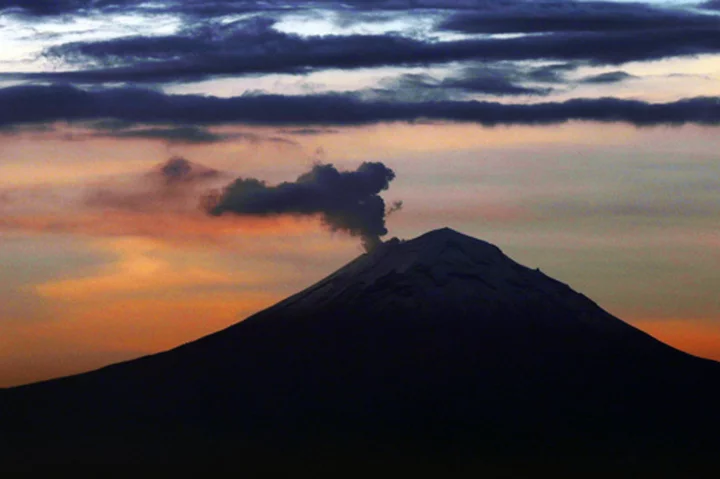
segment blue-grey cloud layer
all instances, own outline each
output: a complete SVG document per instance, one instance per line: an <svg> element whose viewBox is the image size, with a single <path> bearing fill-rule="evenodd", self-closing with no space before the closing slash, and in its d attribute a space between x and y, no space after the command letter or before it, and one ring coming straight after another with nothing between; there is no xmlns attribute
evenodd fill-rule
<svg viewBox="0 0 720 479"><path fill-rule="evenodd" d="M350 69L395 66L421 66L466 62L537 61L582 62L598 65L616 65L628 62L720 52L720 16L696 10L668 9L641 3L579 2L569 0L461 1L346 1L285 2L167 0L153 3L154 11L165 11L184 16L183 28L175 34L162 36L138 35L105 40L64 43L48 48L44 55L74 64L76 70L5 75L5 78L22 78L33 81L61 81L86 84L101 83L159 83L195 81L220 76L280 73L298 74L327 69ZM279 31L275 27L277 21L290 11L309 10L330 9L350 23L354 21L353 12L367 10L400 16L416 16L428 11L443 17L435 33L446 31L489 34L520 33L515 37L488 36L439 42L435 37L408 37L398 33L369 35L354 34L301 36ZM91 9L129 11L148 8L148 4L137 0L89 0L39 1L0 0L0 5L32 15L83 13ZM253 17L230 21L226 15L237 12L258 14Z"/></svg>
<svg viewBox="0 0 720 479"><path fill-rule="evenodd" d="M604 1L578 2L563 0L533 2L526 1L514 2L498 2L498 5L475 11L459 11L442 23L440 28L463 33L527 33L576 32L650 32L660 30L678 30L718 28L718 17L677 9L665 9L642 3L620 3Z"/></svg>
<svg viewBox="0 0 720 479"><path fill-rule="evenodd" d="M439 41L408 38L395 34L375 35L314 36L304 37L274 30L272 20L260 19L228 25L206 27L170 36L134 36L102 41L63 44L50 49L45 53L51 57L58 57L80 65L76 71L14 74L13 78L90 83L133 82L152 83L197 81L211 77L265 73L304 73L326 69L350 69L395 66L424 66L466 61L498 62L503 61L580 61L597 65L612 65L630 62L709 53L720 53L720 17L712 17L711 21L692 27L612 31L561 31L538 36L531 35L509 38L482 38L447 41Z"/></svg>
<svg viewBox="0 0 720 479"><path fill-rule="evenodd" d="M551 123L578 120L629 122L637 125L660 124L717 124L717 101L713 98L697 98L659 104L607 98L518 105L465 101L480 96L544 96L578 84L612 84L635 78L620 69L572 80L567 73L589 65L611 65L720 52L720 15L712 13L718 6L715 0L690 8L663 8L651 3L581 2L570 0L320 0L305 2L237 0L159 0L153 3L140 0L0 0L0 10L40 21L49 16L87 15L91 12L170 13L180 17L180 29L172 35L134 35L108 39L55 44L44 51L45 57L66 62L75 69L34 72L0 72L0 80L22 80L28 85L0 90L0 127L60 120L119 120L170 125L104 133L120 137L156 138L172 142L208 143L228 139L198 128L202 125L228 123L321 125L430 120L469 121L489 125ZM197 96L175 96L134 88L140 84L152 87L224 77L280 73L300 75L321 70L447 65L446 75L434 76L429 72L405 74L353 94L295 95L255 95L223 99ZM409 36L401 32L378 34L301 35L279 30L279 23L285 16L303 11L317 16L332 10L326 20L349 25L377 19L412 19L423 15L436 20L430 32ZM468 34L448 40L440 35L450 32ZM70 85L92 87L88 92ZM121 83L126 88L106 88Z"/></svg>
<svg viewBox="0 0 720 479"><path fill-rule="evenodd" d="M215 16L262 11L280 11L292 8L353 10L360 11L407 11L418 9L474 12L481 11L502 18L522 18L532 13L537 17L547 13L566 14L573 13L581 23L593 12L600 18L617 19L617 15L628 14L640 17L627 21L633 23L646 21L644 17L658 15L659 7L639 2L620 4L609 1L577 2L570 0L321 0L302 1L282 0L159 0L152 2L145 0L0 0L0 11L24 14L28 16L74 15L95 12L121 11L128 12L139 12L152 11L191 15ZM715 9L719 7L718 0L709 0L700 4L700 8Z"/></svg>
<svg viewBox="0 0 720 479"><path fill-rule="evenodd" d="M531 104L505 104L494 102L464 101L364 101L355 95L335 94L291 96L273 95L253 95L224 98L196 95L172 95L150 90L121 88L87 91L68 86L20 86L0 89L0 126L7 126L58 121L81 121L111 119L134 123L193 125L224 124L299 125L352 125L399 121L406 122L433 120L472 122L485 125L548 124L579 120L628 123L640 126L693 124L720 125L720 97L697 97L665 103L657 103L609 98L593 99L577 99L561 102L547 102Z"/></svg>
<svg viewBox="0 0 720 479"><path fill-rule="evenodd" d="M604 73L590 76L581 79L580 83L599 84L606 84L617 83L634 78L636 77L623 71L613 71Z"/></svg>

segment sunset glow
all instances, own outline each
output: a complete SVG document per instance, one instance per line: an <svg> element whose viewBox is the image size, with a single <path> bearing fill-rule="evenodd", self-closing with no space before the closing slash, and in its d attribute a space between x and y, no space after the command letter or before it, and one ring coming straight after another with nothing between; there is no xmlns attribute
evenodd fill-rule
<svg viewBox="0 0 720 479"><path fill-rule="evenodd" d="M171 348L231 325L314 283L364 252L357 229L333 226L333 210L257 205L251 193L227 194L235 179L254 179L268 188L298 182L316 166L332 164L340 172L361 172L362 164L380 162L396 175L377 189L387 206L402 200L403 208L387 217L387 238L412 238L445 225L493 243L517 261L563 281L621 319L686 352L720 361L720 134L720 12L709 4L594 2L648 23L637 31L621 22L617 30L518 30L509 15L507 31L495 31L482 20L483 12L501 17L505 10L470 12L428 0L426 8L392 8L393 2L379 2L373 13L359 2L231 2L204 17L185 2L118 2L113 12L89 9L49 12L0 1L0 224L0 388L70 374ZM555 2L592 24L593 11L577 1ZM226 192L229 212L212 215L206 199ZM619 44L649 31L655 36L651 47L638 40L623 50ZM660 27L667 17L688 23L686 30ZM166 168L179 158L191 167L178 173ZM530 18L538 12L525 1L512 14L527 8Z"/></svg>

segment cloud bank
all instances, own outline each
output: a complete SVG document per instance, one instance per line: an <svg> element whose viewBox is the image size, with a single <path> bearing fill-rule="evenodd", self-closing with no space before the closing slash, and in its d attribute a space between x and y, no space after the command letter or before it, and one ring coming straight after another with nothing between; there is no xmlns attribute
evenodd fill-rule
<svg viewBox="0 0 720 479"><path fill-rule="evenodd" d="M693 124L720 125L720 97L698 97L663 103L651 103L642 101L610 98L584 99L526 104L507 104L495 102L465 101L365 101L353 94L327 94L288 96L280 95L249 95L227 98L198 95L175 95L133 88L121 88L86 91L73 87L72 86L22 86L0 89L0 127L9 127L23 124L114 119L130 123L198 125L219 124L285 125L307 126L357 125L387 122L446 121L478 123L485 126L551 124L573 121L617 122L640 126Z"/></svg>
<svg viewBox="0 0 720 479"><path fill-rule="evenodd" d="M427 66L456 62L547 61L579 61L594 65L616 65L636 61L647 61L680 56L720 53L720 18L713 25L687 29L675 28L607 33L594 31L564 31L550 34L466 39L449 41L418 40L398 35L356 35L303 37L276 31L266 25L264 32L245 28L225 34L213 30L193 36L146 36L126 37L89 43L72 43L56 46L46 52L46 56L67 61L81 66L72 70L2 74L5 79L88 84L126 83L172 83L200 81L215 77L278 73L287 74L305 74L318 70Z"/></svg>

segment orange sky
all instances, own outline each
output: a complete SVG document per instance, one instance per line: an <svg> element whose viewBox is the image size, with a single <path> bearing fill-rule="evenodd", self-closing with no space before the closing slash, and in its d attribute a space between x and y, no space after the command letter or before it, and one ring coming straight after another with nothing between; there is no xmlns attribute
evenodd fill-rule
<svg viewBox="0 0 720 479"><path fill-rule="evenodd" d="M515 260L540 269L590 297L608 311L685 351L720 360L720 274L720 237L717 232L720 142L714 129L698 127L635 129L627 126L574 123L560 126L483 128L471 125L384 125L342 129L315 135L292 135L279 130L241 128L260 138L284 134L288 143L237 140L211 145L169 145L160 141L84 138L81 128L58 124L58 131L4 134L0 141L0 387L83 371L117 361L170 348L227 326L315 282L363 252L358 241L341 233L329 233L317 218L211 218L197 208L201 194L238 176L256 176L272 183L293 179L320 160L353 170L361 161L384 161L398 176L384 196L387 202L402 199L406 207L388 219L389 235L410 238L444 225L494 243ZM168 196L159 195L146 174L175 154L227 174L215 183L200 184ZM98 190L128 202L111 205L89 201ZM137 200L148 200L146 209L137 208Z"/></svg>

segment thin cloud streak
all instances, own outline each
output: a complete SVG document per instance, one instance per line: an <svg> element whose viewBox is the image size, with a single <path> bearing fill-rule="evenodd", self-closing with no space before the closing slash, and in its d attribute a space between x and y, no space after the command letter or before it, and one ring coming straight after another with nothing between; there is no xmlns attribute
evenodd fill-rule
<svg viewBox="0 0 720 479"><path fill-rule="evenodd" d="M595 65L617 65L634 61L646 61L674 57L720 53L720 20L716 26L685 30L673 29L636 32L620 32L610 35L600 32L564 32L538 36L532 35L508 38L488 38L447 41L422 41L396 35L358 35L302 37L268 29L265 34L233 35L223 41L178 37L129 37L92 43L72 43L56 47L47 54L62 59L69 59L84 66L77 70L5 73L0 79L51 82L72 82L80 84L131 83L157 84L199 81L217 77L276 73L303 74L319 70L438 65L466 61L498 62L503 61L580 61Z"/></svg>

